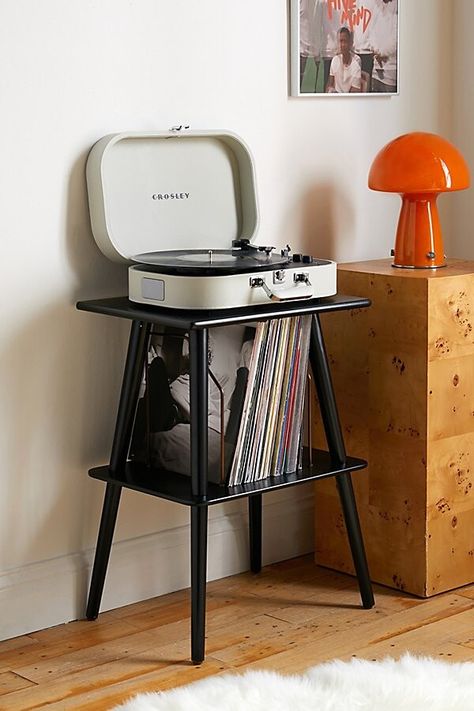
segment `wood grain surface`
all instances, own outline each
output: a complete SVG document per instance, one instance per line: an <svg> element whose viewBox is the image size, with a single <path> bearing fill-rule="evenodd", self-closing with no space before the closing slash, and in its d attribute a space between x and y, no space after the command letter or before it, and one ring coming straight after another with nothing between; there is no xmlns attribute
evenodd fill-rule
<svg viewBox="0 0 474 711"><path fill-rule="evenodd" d="M77 621L0 643L0 710L5 711L25 711L30 709L104 711L140 692L167 690L211 675L255 669L274 669L284 674L299 673L311 666L334 658L349 659L353 656L379 660L388 654L397 657L408 651L456 661L474 660L474 586L424 600L387 587L375 586L376 607L371 610L361 609L357 584L353 577L316 566L311 555L265 567L259 575L245 573L208 584L207 657L203 664L194 667L189 660L189 590L182 591L101 614L96 622Z"/></svg>
<svg viewBox="0 0 474 711"><path fill-rule="evenodd" d="M368 459L369 468L354 478L372 579L424 597L474 582L474 335L474 262L450 260L446 268L435 270L393 269L388 259L338 266L338 292L369 297L373 306L365 310L324 316L322 320L348 454ZM316 560L338 570L353 572L334 481L316 483ZM315 445L323 448L324 440L320 423L315 423Z"/></svg>

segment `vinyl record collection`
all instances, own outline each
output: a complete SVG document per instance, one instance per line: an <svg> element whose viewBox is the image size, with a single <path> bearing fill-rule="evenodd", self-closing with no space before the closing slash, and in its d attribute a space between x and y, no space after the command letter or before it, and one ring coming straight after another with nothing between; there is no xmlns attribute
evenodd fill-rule
<svg viewBox="0 0 474 711"><path fill-rule="evenodd" d="M248 377L235 450L227 482L230 486L257 481L272 476L293 472L297 469L301 444L301 437L308 363L311 316L300 316L260 322L257 326L248 368Z"/></svg>
<svg viewBox="0 0 474 711"><path fill-rule="evenodd" d="M210 329L208 354L209 368L208 426L208 481L233 486L296 471L300 462L303 416L308 363L311 316L298 316L261 322L252 327L232 326ZM187 332L175 329L153 341L143 384L143 397L139 400L130 452L131 459L142 462L154 469L190 475L190 401Z"/></svg>

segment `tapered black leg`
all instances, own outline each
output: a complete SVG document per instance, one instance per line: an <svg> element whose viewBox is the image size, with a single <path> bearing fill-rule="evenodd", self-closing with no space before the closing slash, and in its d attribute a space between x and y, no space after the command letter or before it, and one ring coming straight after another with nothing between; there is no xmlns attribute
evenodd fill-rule
<svg viewBox="0 0 474 711"><path fill-rule="evenodd" d="M109 467L111 472L119 472L125 464L128 452L141 379L149 344L150 324L145 324L139 321L132 321L129 343L124 372ZM87 619L92 620L97 618L100 606L116 520L122 486L108 483L106 489L92 574L86 614Z"/></svg>
<svg viewBox="0 0 474 711"><path fill-rule="evenodd" d="M110 472L119 472L124 466L127 459L139 394L139 391L148 352L151 328L151 324L138 321L133 321L132 323L119 403L110 461Z"/></svg>
<svg viewBox="0 0 474 711"><path fill-rule="evenodd" d="M88 600L86 614L87 620L95 620L98 616L109 558L122 487L114 484L108 483L106 489L99 531Z"/></svg>
<svg viewBox="0 0 474 711"><path fill-rule="evenodd" d="M365 551L353 489L351 477L349 473L336 476L336 481L351 549L352 556L356 573L358 579L362 604L365 609L369 609L373 607L375 602L366 559Z"/></svg>
<svg viewBox="0 0 474 711"><path fill-rule="evenodd" d="M250 551L250 567L252 572L259 573L261 569L262 561L262 494L258 494L248 497L249 513L249 529Z"/></svg>
<svg viewBox="0 0 474 711"><path fill-rule="evenodd" d="M191 505L191 656L193 663L198 664L204 660L205 652L206 575L207 561L207 535L208 511L205 501L207 493L208 455L208 330L190 330L190 374L191 464L192 494L202 505Z"/></svg>
<svg viewBox="0 0 474 711"><path fill-rule="evenodd" d="M314 313L312 321L310 360L316 386L324 428L330 454L334 462L339 466L346 464L346 454L331 377L319 316ZM365 551L350 473L338 475L336 479L354 564L358 580L363 607L368 609L374 606L374 600Z"/></svg>
<svg viewBox="0 0 474 711"><path fill-rule="evenodd" d="M318 315L314 314L312 320L310 351L310 361L316 386L323 423L329 451L336 465L346 464L346 454L331 377L322 331Z"/></svg>
<svg viewBox="0 0 474 711"><path fill-rule="evenodd" d="M208 506L191 506L191 656L193 664L199 664L205 659L205 630L206 596L207 548Z"/></svg>
<svg viewBox="0 0 474 711"><path fill-rule="evenodd" d="M202 330L191 330L189 338L190 354L190 390L191 462L192 495L196 497L205 498L207 491L208 447L208 332L206 328Z"/></svg>

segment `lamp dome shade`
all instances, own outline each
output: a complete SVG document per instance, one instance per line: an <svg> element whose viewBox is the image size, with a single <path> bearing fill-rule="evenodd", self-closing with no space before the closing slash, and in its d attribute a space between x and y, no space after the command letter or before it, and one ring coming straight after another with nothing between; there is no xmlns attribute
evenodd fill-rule
<svg viewBox="0 0 474 711"><path fill-rule="evenodd" d="M401 193L436 193L460 190L468 188L470 184L469 169L460 152L450 142L435 134L424 132L412 132L398 137L390 142L376 155L369 172L368 185L372 190Z"/></svg>

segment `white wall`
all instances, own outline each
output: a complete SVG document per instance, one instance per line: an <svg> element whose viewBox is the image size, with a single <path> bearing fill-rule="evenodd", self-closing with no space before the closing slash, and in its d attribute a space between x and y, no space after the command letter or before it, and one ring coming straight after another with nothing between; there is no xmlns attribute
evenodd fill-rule
<svg viewBox="0 0 474 711"><path fill-rule="evenodd" d="M283 0L201 0L193 3L188 0L1 0L0 47L0 218L2 254L0 341L0 637L6 637L83 615L88 573L104 488L87 477L87 469L108 460L128 325L110 318L75 312L75 300L125 293L125 269L109 263L96 248L89 229L84 176L85 160L90 146L106 132L163 129L186 121L194 128L228 128L243 136L255 156L261 213L260 242L286 244L343 261L389 256L399 208L398 197L370 193L366 186L368 168L376 152L392 137L410 130L446 131L450 125L450 106L444 89L450 83L450 4L442 0L405 0L401 11L401 96L389 98L288 98L288 8ZM113 606L187 585L188 579L188 509L125 491L120 511L104 606ZM267 498L265 561L287 557L312 549L311 487L301 487ZM212 508L210 578L246 568L245 501Z"/></svg>
<svg viewBox="0 0 474 711"><path fill-rule="evenodd" d="M474 180L474 127L473 123L474 105L474 92L472 82L469 78L469 70L471 59L469 48L472 24L471 20L473 8L472 0L453 0L453 56L452 97L453 116L452 137L471 168L471 180ZM450 233L448 241L453 256L470 259L474 259L474 240L472 234L472 226L474 221L473 187L467 190L448 197L452 198Z"/></svg>

